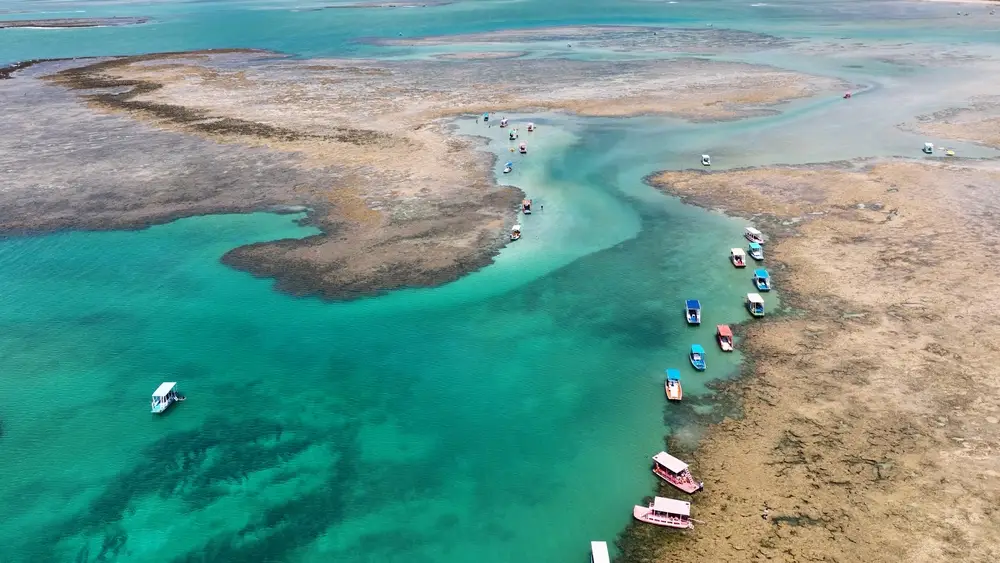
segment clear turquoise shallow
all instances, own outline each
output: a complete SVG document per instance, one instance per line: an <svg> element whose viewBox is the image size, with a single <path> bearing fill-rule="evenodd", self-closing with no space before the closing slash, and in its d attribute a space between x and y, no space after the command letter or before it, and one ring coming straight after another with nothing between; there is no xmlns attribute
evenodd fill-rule
<svg viewBox="0 0 1000 563"><path fill-rule="evenodd" d="M643 185L640 178L656 168L684 167L707 146L731 164L843 158L920 146L919 139L879 130L854 143L798 142L805 130L819 139L822 123L841 123L843 108L820 100L780 116L729 124L692 125L653 119L579 120L557 116L530 116L541 125L531 152L508 178L547 208L522 219L526 236L503 251L495 265L439 289L402 291L374 299L337 305L275 293L270 282L221 266L219 256L240 243L312 235L292 217L263 214L191 218L137 232L73 233L0 240L0 511L0 561L457 562L584 562L589 540L613 540L629 520L631 505L653 490L647 458L660 449L666 432L684 430L713 405L704 383L733 375L739 355L722 356L712 345L713 324L745 320L740 299L751 289L750 272L733 270L726 260L729 247L741 245L742 222L686 206ZM352 42L354 37L463 33L510 27L592 23L721 24L798 36L859 35L946 41L970 30L943 23L929 32L918 21L952 8L894 3L792 3L766 13L737 2L547 2L466 1L435 9L300 11L305 3L260 2L218 3L11 2L3 7L11 18L151 15L144 26L79 30L5 30L0 61L220 47L267 47L299 56L378 55L381 50ZM164 380L177 380L190 399L159 419L148 414L149 393ZM684 406L665 405L662 384L666 367L681 367L686 393ZM706 307L705 326L696 330L683 325L682 302L696 296ZM709 371L697 376L686 363L686 348L697 341L708 348ZM492 149L507 158L500 131L476 130L467 119L463 132L493 137ZM885 111L859 97L853 111L863 116Z"/></svg>

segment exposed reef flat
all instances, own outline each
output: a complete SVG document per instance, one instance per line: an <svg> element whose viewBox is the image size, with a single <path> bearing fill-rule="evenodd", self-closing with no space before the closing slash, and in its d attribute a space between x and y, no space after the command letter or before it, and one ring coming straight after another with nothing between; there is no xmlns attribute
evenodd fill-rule
<svg viewBox="0 0 1000 563"><path fill-rule="evenodd" d="M111 17L109 18L68 18L23 20L0 20L0 29L9 28L79 28L136 25L148 22L149 18L141 17Z"/></svg>
<svg viewBox="0 0 1000 563"><path fill-rule="evenodd" d="M271 242L233 249L223 260L259 275L273 276L285 291L343 299L400 287L436 285L488 264L502 245L522 194L518 189L496 187L491 162L480 141L456 135L446 120L458 114L518 108L546 108L596 115L666 114L691 119L731 119L754 114L779 101L838 87L834 81L771 68L700 60L597 63L546 60L377 62L328 60L295 61L259 52L213 51L41 64L0 85L0 92L11 111L8 126L18 133L0 138L0 231L35 232L69 228L92 229L136 228L186 215L303 206L325 234L304 240ZM495 77L513 76L510 83Z"/></svg>
<svg viewBox="0 0 1000 563"><path fill-rule="evenodd" d="M510 52L498 51L496 52L470 52L446 53L435 55L434 58L445 60L473 60L496 59L510 59L522 57L527 53L523 52Z"/></svg>
<svg viewBox="0 0 1000 563"><path fill-rule="evenodd" d="M682 539L645 526L632 526L623 542L629 561L871 561L875 562L992 561L1000 556L995 530L1000 529L1000 457L1000 407L991 398L1000 393L1000 323L1000 267L993 258L1000 240L1000 164L994 161L938 160L922 162L895 161L737 170L725 172L667 172L652 176L648 183L693 203L754 218L771 236L768 260L784 302L795 314L750 323L741 346L753 361L732 391L744 396L744 418L725 421L713 429L695 457L707 487L698 500L697 517L708 522Z"/></svg>
<svg viewBox="0 0 1000 563"><path fill-rule="evenodd" d="M386 8L421 8L442 6L454 3L452 0L402 0L404 1L385 2L373 1L351 2L347 2L340 4L333 4L316 8L308 9L311 11L331 9Z"/></svg>
<svg viewBox="0 0 1000 563"><path fill-rule="evenodd" d="M682 53L708 54L726 52L744 52L785 47L792 43L788 40L770 35L746 31L710 28L669 28L645 26L564 26L542 28L502 30L475 34L405 38L371 38L363 40L373 44L389 46L435 46L490 43L499 44L514 44L530 42L552 42L561 45L567 43L575 47L625 52L659 52L670 51Z"/></svg>

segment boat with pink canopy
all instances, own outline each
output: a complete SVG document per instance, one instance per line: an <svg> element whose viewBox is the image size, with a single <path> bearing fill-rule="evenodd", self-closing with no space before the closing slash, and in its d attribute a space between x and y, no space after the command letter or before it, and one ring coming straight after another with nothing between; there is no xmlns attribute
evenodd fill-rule
<svg viewBox="0 0 1000 563"><path fill-rule="evenodd" d="M688 529L693 528L693 521L690 517L690 502L683 501L661 497L654 497L654 501L647 506L635 506L633 512L634 518L640 521L660 526L682 529Z"/></svg>
<svg viewBox="0 0 1000 563"><path fill-rule="evenodd" d="M695 480L693 476L690 472L688 464L674 457L666 452L661 452L653 456L653 473L663 480L669 483L682 491L691 494L703 489L703 483Z"/></svg>

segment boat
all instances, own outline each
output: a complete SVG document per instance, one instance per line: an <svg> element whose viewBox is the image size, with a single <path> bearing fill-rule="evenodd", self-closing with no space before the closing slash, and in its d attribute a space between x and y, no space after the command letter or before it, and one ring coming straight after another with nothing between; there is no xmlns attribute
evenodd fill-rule
<svg viewBox="0 0 1000 563"><path fill-rule="evenodd" d="M176 402L185 400L185 397L177 393L176 388L176 382L163 382L154 392L152 396L151 407L151 412L155 414L160 414L167 410L170 406Z"/></svg>
<svg viewBox="0 0 1000 563"><path fill-rule="evenodd" d="M758 290L764 292L770 291L771 285L769 275L766 269L757 269L754 271L753 280L755 285Z"/></svg>
<svg viewBox="0 0 1000 563"><path fill-rule="evenodd" d="M666 369L667 378L665 382L665 392L668 400L675 401L682 401L683 393L680 378L680 371L676 369Z"/></svg>
<svg viewBox="0 0 1000 563"><path fill-rule="evenodd" d="M504 117L500 119L499 127L504 128L508 127L508 118Z"/></svg>
<svg viewBox="0 0 1000 563"><path fill-rule="evenodd" d="M763 249L759 243L753 242L748 245L748 252L750 256L754 259L761 262L764 258Z"/></svg>
<svg viewBox="0 0 1000 563"><path fill-rule="evenodd" d="M685 317L689 325L699 325L701 322L701 306L699 300L686 300L685 307Z"/></svg>
<svg viewBox="0 0 1000 563"><path fill-rule="evenodd" d="M693 523L690 517L690 502L683 501L661 497L654 497L654 501L647 506L634 506L633 515L635 519L643 522L660 526L682 529L688 529L693 528Z"/></svg>
<svg viewBox="0 0 1000 563"><path fill-rule="evenodd" d="M716 337L721 350L725 352L730 352L734 350L734 337L731 328L727 325L717 325Z"/></svg>
<svg viewBox="0 0 1000 563"><path fill-rule="evenodd" d="M691 494L703 489L703 483L695 480L690 472L688 464L672 456L666 452L661 452L653 456L653 473L663 480L669 483L682 491Z"/></svg>
<svg viewBox="0 0 1000 563"><path fill-rule="evenodd" d="M698 371L703 371L706 369L705 352L701 345L693 344L690 349L689 357L691 365Z"/></svg>
<svg viewBox="0 0 1000 563"><path fill-rule="evenodd" d="M744 237L750 242L761 244L764 244L764 238L762 233L758 229L751 227L745 227Z"/></svg>
<svg viewBox="0 0 1000 563"><path fill-rule="evenodd" d="M852 93L849 91L843 95L844 100L845 99L849 99L852 98Z"/></svg>
<svg viewBox="0 0 1000 563"><path fill-rule="evenodd" d="M731 248L730 260L735 268L744 268L746 265L746 256L744 251L740 248Z"/></svg>
<svg viewBox="0 0 1000 563"><path fill-rule="evenodd" d="M482 119L484 123L489 121L489 114L488 112L484 112L482 115Z"/></svg>
<svg viewBox="0 0 1000 563"><path fill-rule="evenodd" d="M513 163L509 161L505 163L503 171L504 174L510 173L512 171Z"/></svg>
<svg viewBox="0 0 1000 563"><path fill-rule="evenodd" d="M606 542L602 541L591 541L591 563L611 563L608 547Z"/></svg>
<svg viewBox="0 0 1000 563"><path fill-rule="evenodd" d="M513 241L519 240L521 237L521 227L519 224L515 224L512 228L510 235L510 240Z"/></svg>
<svg viewBox="0 0 1000 563"><path fill-rule="evenodd" d="M765 313L763 298L757 293L748 293L745 302L747 309L752 316L757 317L763 317Z"/></svg>
<svg viewBox="0 0 1000 563"><path fill-rule="evenodd" d="M711 166L711 160L710 155L704 154L702 155L701 156L701 164L704 166Z"/></svg>
<svg viewBox="0 0 1000 563"><path fill-rule="evenodd" d="M520 144L518 149L520 154L526 154L527 152L527 147L525 142L520 143Z"/></svg>
<svg viewBox="0 0 1000 563"><path fill-rule="evenodd" d="M522 202L522 211L525 215L530 214L531 214L531 210L532 200L530 199L524 199Z"/></svg>
<svg viewBox="0 0 1000 563"><path fill-rule="evenodd" d="M533 132L535 128L535 127L534 123L530 123L530 121L527 126L527 131L529 132Z"/></svg>
<svg viewBox="0 0 1000 563"><path fill-rule="evenodd" d="M926 154L933 154L934 148L934 147L933 143L927 142L925 142L922 151Z"/></svg>
<svg viewBox="0 0 1000 563"><path fill-rule="evenodd" d="M509 140L513 141L514 140L515 140L517 136L516 133L516 129L512 129L509 133Z"/></svg>
<svg viewBox="0 0 1000 563"><path fill-rule="evenodd" d="M945 153L945 155L951 157L955 156L955 151L952 149L947 149Z"/></svg>

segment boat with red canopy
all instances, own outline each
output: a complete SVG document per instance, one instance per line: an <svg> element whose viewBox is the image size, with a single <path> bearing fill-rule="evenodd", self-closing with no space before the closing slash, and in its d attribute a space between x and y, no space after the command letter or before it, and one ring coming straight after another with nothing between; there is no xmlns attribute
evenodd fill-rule
<svg viewBox="0 0 1000 563"><path fill-rule="evenodd" d="M717 325L717 341L722 351L730 352L734 350L734 340L731 328L727 325Z"/></svg>
<svg viewBox="0 0 1000 563"><path fill-rule="evenodd" d="M653 473L663 480L669 483L684 492L691 494L695 493L703 488L703 483L696 480L690 472L688 464L672 456L666 452L661 452L653 456Z"/></svg>

